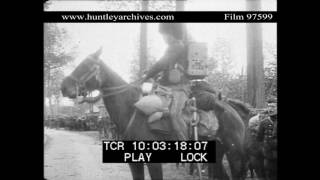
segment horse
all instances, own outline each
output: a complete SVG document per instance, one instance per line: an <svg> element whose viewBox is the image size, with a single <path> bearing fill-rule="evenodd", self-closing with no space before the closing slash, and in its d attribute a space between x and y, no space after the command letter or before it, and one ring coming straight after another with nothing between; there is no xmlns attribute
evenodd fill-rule
<svg viewBox="0 0 320 180"><path fill-rule="evenodd" d="M233 109L235 109L240 116L243 121L244 122L246 127L248 127L249 119L253 117L254 115L250 109L251 108L253 108L250 105L243 102L239 100L230 98L227 98L223 100L228 103Z"/></svg>
<svg viewBox="0 0 320 180"><path fill-rule="evenodd" d="M247 115L244 117L247 118L248 112L250 112L242 102L232 103L232 104L225 100L221 98L221 94L217 94L211 93L211 96L206 96L205 100L210 99L206 102L204 102L207 110L213 110L217 118L219 126L218 130L215 136L207 137L203 137L199 136L199 140L216 140L216 163L208 163L208 171L209 179L217 178L220 179L229 179L228 175L223 167L223 158L225 154L229 162L231 174L232 179L236 180L245 178L244 174L245 162L245 142L246 126L245 120L241 116ZM193 171L193 165L191 165L190 172L191 174ZM199 95L200 101L203 98ZM191 122L188 119L187 122ZM199 105L202 107L204 105Z"/></svg>
<svg viewBox="0 0 320 180"><path fill-rule="evenodd" d="M150 129L147 120L148 117L140 111L137 111L134 105L139 99L142 93L141 88L135 85L126 83L121 77L104 64L100 58L101 49L85 58L76 68L73 72L62 81L61 87L61 91L64 97L75 98L80 94L83 95L90 91L99 90L102 95L104 104L110 115L111 120L116 124L118 130L121 135L123 140L175 140L176 137L172 134L164 134L155 132ZM232 179L241 179L241 169L243 153L243 149L245 130L245 125L237 111L225 102L218 98L215 98L213 105L214 110L220 125L218 132L221 141L217 141L217 162L210 167L211 176L213 171L217 171L216 176L222 179L226 179L225 173L222 167L222 158L225 153L230 163ZM146 163L152 180L162 180L163 176L162 167L160 163ZM129 163L129 165L133 179L144 180L144 169L142 163ZM188 137L188 126L186 121L179 121L181 129L181 133L184 137ZM171 126L169 130L173 131Z"/></svg>
<svg viewBox="0 0 320 180"><path fill-rule="evenodd" d="M258 166L256 161L255 156L259 156L259 146L255 141L251 130L249 127L249 122L256 114L250 110L253 108L248 104L236 99L228 98L224 100L237 111L241 117L245 125L246 130L245 133L245 143L244 147L245 151L245 163L243 168L243 175L245 175L249 169L250 173L252 179L254 176L254 167ZM260 170L256 169L259 171L258 174L260 174Z"/></svg>
<svg viewBox="0 0 320 180"><path fill-rule="evenodd" d="M229 103L218 98L213 105L214 105L214 110L220 125L218 131L217 136L222 140L220 145L222 149L220 153L220 156L226 155L228 161L230 166L231 175L233 180L238 180L246 178L243 173L245 166L245 147L246 127L244 122L245 120L241 117L240 113L239 109L232 107ZM221 174L222 178L226 178L224 174ZM222 157L219 157L219 159L222 163ZM217 157L218 160L218 154Z"/></svg>
<svg viewBox="0 0 320 180"><path fill-rule="evenodd" d="M140 111L137 111L134 105L139 99L141 95L141 88L135 85L129 84L123 80L120 76L107 66L102 61L99 57L101 53L101 49L100 49L83 60L75 69L70 76L65 77L61 85L61 91L64 97L75 98L80 94L86 94L82 91L80 92L81 87L84 87L85 91L90 91L99 90L102 94L104 104L109 113L111 119L115 124L123 140L174 140L174 136L170 134L164 134L155 132L150 129L148 125L147 116ZM161 163L146 163L152 180L163 180L163 175L162 167ZM129 163L130 168L133 180L145 180L144 171L144 163ZM182 133L187 137L187 129ZM181 124L181 128L187 125L185 124Z"/></svg>

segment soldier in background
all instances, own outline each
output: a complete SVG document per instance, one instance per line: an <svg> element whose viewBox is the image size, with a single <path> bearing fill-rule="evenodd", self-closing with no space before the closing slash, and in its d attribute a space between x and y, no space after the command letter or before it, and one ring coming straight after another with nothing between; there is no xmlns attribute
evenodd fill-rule
<svg viewBox="0 0 320 180"><path fill-rule="evenodd" d="M264 163L263 161L265 176L271 180L275 180L277 176L277 113L278 112L274 111L269 114L269 118L265 118L265 119L261 121L258 131L257 140L262 143L262 150L264 158Z"/></svg>

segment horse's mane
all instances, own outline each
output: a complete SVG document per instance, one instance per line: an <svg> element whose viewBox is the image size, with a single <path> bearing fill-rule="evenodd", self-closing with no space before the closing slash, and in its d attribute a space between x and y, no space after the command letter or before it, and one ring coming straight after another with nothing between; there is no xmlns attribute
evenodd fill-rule
<svg viewBox="0 0 320 180"><path fill-rule="evenodd" d="M102 84L101 86L105 92L111 94L118 91L119 94L116 93L112 96L102 97L105 105L112 120L117 126L120 133L124 133L126 121L132 114L134 109L133 105L139 98L141 90L136 86L128 83L118 74L114 71L107 65L104 62L100 61L101 75ZM123 87L118 90L111 88L116 88L119 87ZM125 92L121 90L126 89ZM107 89L110 88L110 90Z"/></svg>
<svg viewBox="0 0 320 180"><path fill-rule="evenodd" d="M251 112L250 107L252 107L248 104L236 99L229 98L226 100L230 105L238 107L239 109L245 113L246 113L246 114Z"/></svg>
<svg viewBox="0 0 320 180"><path fill-rule="evenodd" d="M118 81L124 84L127 84L127 82L119 75L109 67L102 61L100 61L100 64L102 67L103 68L107 71L104 72L107 72L108 76L111 76L110 79Z"/></svg>

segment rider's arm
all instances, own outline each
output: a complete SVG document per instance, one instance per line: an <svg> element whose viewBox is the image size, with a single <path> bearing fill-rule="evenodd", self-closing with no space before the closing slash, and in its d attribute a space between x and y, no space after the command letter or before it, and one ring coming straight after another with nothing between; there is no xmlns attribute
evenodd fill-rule
<svg viewBox="0 0 320 180"><path fill-rule="evenodd" d="M183 46L179 44L175 44L175 45L170 46L166 51L163 57L155 63L147 73L145 77L145 79L148 79L153 77L160 72L168 68L169 68L170 63L175 63L179 58L183 50Z"/></svg>

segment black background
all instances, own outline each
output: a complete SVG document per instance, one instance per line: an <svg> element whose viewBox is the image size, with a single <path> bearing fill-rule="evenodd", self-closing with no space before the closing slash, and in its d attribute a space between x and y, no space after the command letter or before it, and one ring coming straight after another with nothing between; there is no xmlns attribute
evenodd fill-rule
<svg viewBox="0 0 320 180"><path fill-rule="evenodd" d="M215 149L216 146L215 141L208 141L206 148L206 149L197 150L191 149L192 150L188 149L194 147L194 142L196 141L186 141L188 145L186 150L182 150L180 147L180 150L174 150L176 149L174 143L179 141L162 141L166 143L166 149L164 150L156 150L151 147L152 141L144 141L145 145L145 150L135 150L133 146L133 141L120 141L124 143L124 150L115 151L110 149L106 150L106 146L104 142L103 145L103 162L108 163L123 163L124 161L124 153L134 153L136 158L139 154L140 153L152 153L151 158L150 158L152 163L180 163L181 161L180 157L181 153L183 153L185 158L188 152L189 153L195 154L196 153L207 153L206 158L208 162L212 163L216 161L215 152L216 154ZM148 142L151 146L147 146ZM151 148L148 151L147 147ZM140 141L136 141L138 145L138 143ZM189 146L189 143L193 145ZM129 162L131 161L126 161Z"/></svg>
<svg viewBox="0 0 320 180"><path fill-rule="evenodd" d="M43 179L44 162L43 141L43 29L44 18L42 1L34 1L18 2L14 1L10 5L3 3L3 11L6 15L2 17L2 29L1 74L2 106L1 110L2 148L2 179ZM308 90L303 87L310 85L307 78L298 78L298 72L303 73L310 70L310 66L302 66L301 61L308 62L316 61L316 57L305 57L306 52L315 53L308 49L313 43L300 42L303 40L312 41L311 37L305 37L310 29L318 29L312 25L316 22L307 22L309 18L300 16L307 13L293 8L294 2L278 1L278 101L278 114L280 121L278 125L279 146L278 147L279 179L290 179L290 175L298 179L306 179L315 172L310 172L311 164L305 162L309 159L313 159L313 153L309 152L312 148L317 146L317 140L312 141L318 131L311 130L310 122L318 121L315 117L309 117L316 113L308 108L314 105L301 101L313 99ZM314 86L314 90L319 89Z"/></svg>
<svg viewBox="0 0 320 180"><path fill-rule="evenodd" d="M221 11L211 12L207 11L177 12L178 11L172 12L165 12L161 11L145 12L138 11L130 12L117 12L110 11L106 12L88 12L92 15L104 15L107 13L111 15L131 15L132 13L136 15L146 15L150 16L151 15L155 17L158 15L174 15L174 20L172 21L165 20L159 21L154 20L126 21L109 21L105 20L105 22L112 23L117 23L124 22L128 23L147 22L195 22L199 23L212 22L238 22L236 23L245 22L277 22L278 17L276 12L272 11L258 11L260 12L254 11ZM85 23L104 22L100 20L84 21L86 20L69 20L69 21L61 19L61 15L82 15L86 16L87 12L80 12L76 11L68 12L59 12L44 12L44 22L83 22ZM273 18L270 20L250 20L246 19L246 15L249 13L272 14ZM245 18L242 20L225 20L225 16L226 12L228 14L232 13L234 14L243 16Z"/></svg>

